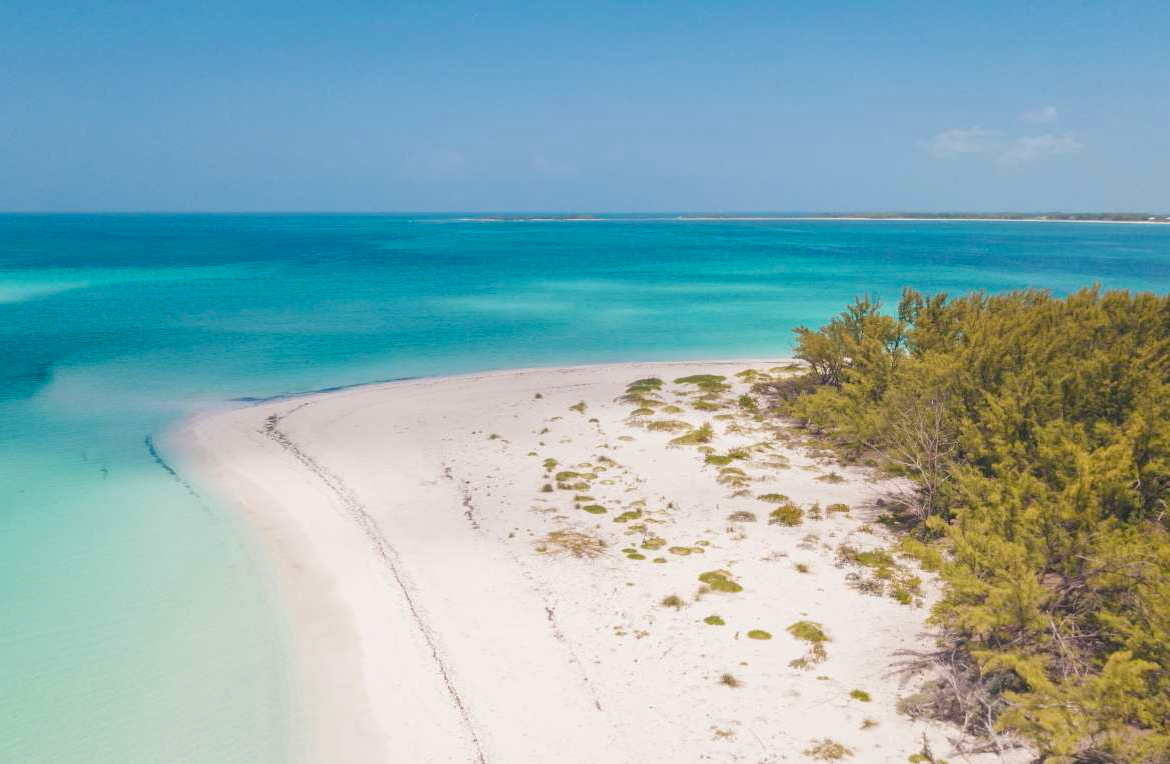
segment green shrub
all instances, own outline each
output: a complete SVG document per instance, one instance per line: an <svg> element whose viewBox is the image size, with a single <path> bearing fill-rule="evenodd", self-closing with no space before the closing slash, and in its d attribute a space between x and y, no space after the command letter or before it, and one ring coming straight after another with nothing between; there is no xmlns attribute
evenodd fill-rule
<svg viewBox="0 0 1170 764"><path fill-rule="evenodd" d="M775 400L789 415L825 436L845 459L866 459L913 487L881 518L884 525L914 537L899 548L941 574L944 592L931 617L950 648L937 695L919 706L970 720L969 732L1019 735L1040 759L1051 761L1122 761L1146 764L1170 760L1170 507L1170 297L1093 288L1058 298L1036 290L959 298L906 291L896 310L884 311L874 299L859 299L820 330L797 329L797 356L809 365L803 382ZM911 601L915 584L891 559L860 554L849 561L890 578L891 597ZM957 699L949 687L967 688Z"/></svg>
<svg viewBox="0 0 1170 764"><path fill-rule="evenodd" d="M829 637L819 623L807 620L803 620L792 624L786 629L790 634L797 639L815 644L829 641Z"/></svg>
<svg viewBox="0 0 1170 764"><path fill-rule="evenodd" d="M787 503L775 509L769 514L769 524L779 525L791 527L799 526L802 521L802 514L801 509L796 505L791 503Z"/></svg>
<svg viewBox="0 0 1170 764"><path fill-rule="evenodd" d="M718 375L694 375L680 378L674 380L674 384L681 384L694 385L704 392L713 393L719 393L730 389L730 385L725 383L726 377Z"/></svg>
<svg viewBox="0 0 1170 764"><path fill-rule="evenodd" d="M715 591L730 593L734 593L742 591L743 587L737 582L731 578L731 574L728 571L722 570L704 572L698 576L698 580L706 585Z"/></svg>
<svg viewBox="0 0 1170 764"><path fill-rule="evenodd" d="M705 423L698 428L694 429L690 432L675 438L670 441L671 445L679 446L686 445L698 445L707 443L713 438L713 430L710 423Z"/></svg>

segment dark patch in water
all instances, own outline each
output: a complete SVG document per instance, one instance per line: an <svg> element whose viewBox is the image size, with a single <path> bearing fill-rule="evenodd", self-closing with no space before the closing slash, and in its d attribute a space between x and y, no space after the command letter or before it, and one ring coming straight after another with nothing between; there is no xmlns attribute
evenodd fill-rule
<svg viewBox="0 0 1170 764"><path fill-rule="evenodd" d="M177 473L161 455L158 451L151 435L148 435L143 439L151 459L163 469L175 480L186 489L189 494L202 502L201 498L194 488Z"/></svg>
<svg viewBox="0 0 1170 764"><path fill-rule="evenodd" d="M267 403L326 393L329 393L375 385L421 379L421 376L406 376L364 382L313 389L306 391L282 393L270 396L250 396L238 397L230 400L235 402L248 403Z"/></svg>

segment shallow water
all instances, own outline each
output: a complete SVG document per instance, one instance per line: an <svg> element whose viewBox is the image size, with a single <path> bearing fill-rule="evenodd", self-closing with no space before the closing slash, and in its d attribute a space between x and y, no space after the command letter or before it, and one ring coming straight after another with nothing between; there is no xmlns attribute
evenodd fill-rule
<svg viewBox="0 0 1170 764"><path fill-rule="evenodd" d="M1036 286L1062 293L1091 284L1170 292L1170 226L1033 223L610 220L594 222L475 222L443 217L341 216L0 216L0 760L47 762L261 762L294 759L288 735L300 722L283 614L268 604L265 566L228 513L195 495L156 459L147 440L196 407L244 396L262 396L386 378L521 366L625 360L785 355L796 324L820 324L856 294L868 291L892 302L904 285L953 292Z"/></svg>

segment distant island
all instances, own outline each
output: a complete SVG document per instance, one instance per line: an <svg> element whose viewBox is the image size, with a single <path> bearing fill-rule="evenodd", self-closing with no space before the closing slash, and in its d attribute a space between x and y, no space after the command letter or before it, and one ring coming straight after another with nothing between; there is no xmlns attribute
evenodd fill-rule
<svg viewBox="0 0 1170 764"><path fill-rule="evenodd" d="M679 217L686 219L797 219L862 220L933 220L1024 221L1105 222L1151 223L1170 223L1170 214L1139 212L1098 212L1076 213L1050 212L1039 213L1007 212L974 213L966 212L940 213L900 212L831 213L780 215L745 215L723 214L685 215Z"/></svg>
<svg viewBox="0 0 1170 764"><path fill-rule="evenodd" d="M492 222L599 222L636 219L655 220L712 221L830 220L921 221L1008 221L1170 224L1170 213L1128 212L988 212L984 213L962 212L826 212L804 213L695 213L673 214L639 214L635 215L566 213L482 215L466 218L471 221Z"/></svg>

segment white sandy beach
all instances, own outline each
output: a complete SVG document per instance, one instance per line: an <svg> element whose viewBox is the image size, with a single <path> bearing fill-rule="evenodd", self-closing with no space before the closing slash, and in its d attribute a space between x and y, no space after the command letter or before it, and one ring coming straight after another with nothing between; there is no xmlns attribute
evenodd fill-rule
<svg viewBox="0 0 1170 764"><path fill-rule="evenodd" d="M759 422L734 402L749 386L734 373L777 366L778 360L715 363L652 363L505 372L380 384L226 410L193 419L170 439L197 480L240 508L267 544L285 589L304 670L304 699L311 724L303 760L339 762L766 762L810 760L803 752L825 737L841 742L862 762L905 762L929 736L935 754L956 760L950 728L899 715L897 701L915 690L893 673L901 650L930 649L925 624L932 588L928 575L911 605L859 590L847 577L860 571L837 560L839 544L867 550L889 542L872 506L884 487L867 472L817 461L774 421ZM695 445L667 447L679 433L647 430L655 419L712 423L716 454L746 447L727 470L706 462ZM659 397L684 411L631 418L634 405L616 400L633 380L654 376L666 381ZM695 387L671 380L697 373L725 375L734 386L716 411L694 409ZM578 531L606 544L598 557L574 557L547 537L556 531ZM785 629L800 620L817 621L828 635L824 661ZM783 493L807 512L795 528L767 522L778 501L758 496ZM701 591L700 574L721 570L742 592ZM750 630L766 630L771 639L748 638ZM824 512L832 504L848 504L849 512ZM725 673L742 683L736 688L720 682ZM681 601L676 608L661 604L671 594Z"/></svg>

